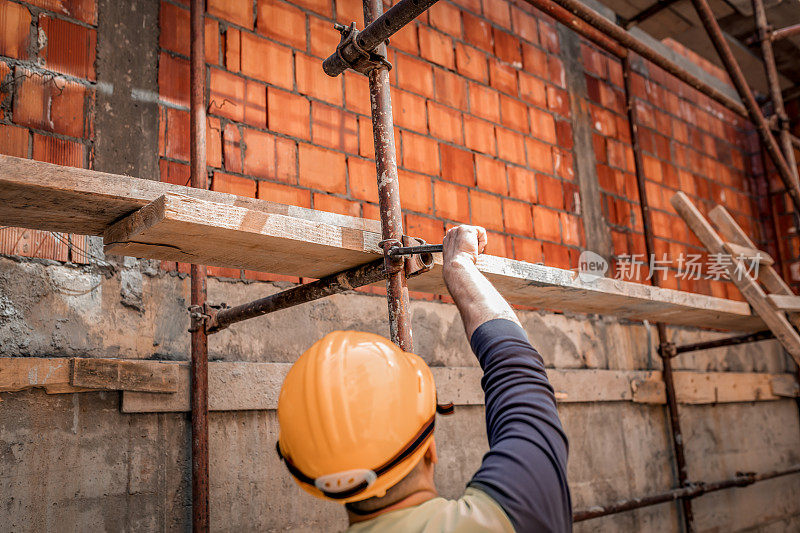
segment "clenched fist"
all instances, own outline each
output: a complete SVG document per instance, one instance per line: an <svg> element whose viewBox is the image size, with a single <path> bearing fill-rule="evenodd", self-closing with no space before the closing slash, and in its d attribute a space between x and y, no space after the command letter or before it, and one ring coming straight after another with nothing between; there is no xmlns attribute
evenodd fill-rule
<svg viewBox="0 0 800 533"><path fill-rule="evenodd" d="M474 265L477 261L478 255L484 252L487 242L487 235L486 231L483 227L466 225L459 225L448 230L443 240L443 266L446 269L454 263L464 259L469 259Z"/></svg>

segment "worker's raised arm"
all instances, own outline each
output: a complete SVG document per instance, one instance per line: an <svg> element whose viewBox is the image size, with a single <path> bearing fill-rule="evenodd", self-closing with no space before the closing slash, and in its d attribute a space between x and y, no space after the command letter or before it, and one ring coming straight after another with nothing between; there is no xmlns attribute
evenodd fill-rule
<svg viewBox="0 0 800 533"><path fill-rule="evenodd" d="M477 256L484 251L487 241L487 234L483 227L462 225L449 229L443 240L443 277L446 285L460 312L467 336L470 339L474 331L482 324L493 319L503 318L519 324L517 316L505 300L494 287L476 267Z"/></svg>
<svg viewBox="0 0 800 533"><path fill-rule="evenodd" d="M492 285L478 270L475 264L478 254L486 246L486 232L481 228L462 226L450 230L444 240L444 279L461 315L472 348L485 372L481 385L485 393L486 422L490 449L469 485L483 490L502 506L517 531L571 531L571 503L566 474L567 460L567 440L558 417L553 389L548 382L542 358L530 343L514 312Z"/></svg>

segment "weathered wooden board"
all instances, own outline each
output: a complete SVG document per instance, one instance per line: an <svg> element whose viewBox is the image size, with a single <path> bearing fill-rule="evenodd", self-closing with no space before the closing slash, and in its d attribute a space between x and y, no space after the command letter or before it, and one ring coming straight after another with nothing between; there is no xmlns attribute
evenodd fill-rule
<svg viewBox="0 0 800 533"><path fill-rule="evenodd" d="M215 203L179 195L168 194L111 227L105 233L106 253L267 271L281 274L319 277L372 260L380 255L379 234L299 219L283 215L267 214L240 207ZM745 303L607 278L585 281L571 271L498 257L482 255L477 266L511 303L564 311L613 315L627 319L659 321L674 324L746 331L764 329L763 321L751 314L749 306ZM438 294L447 294L441 274L441 257L438 253L432 271L409 279L409 289Z"/></svg>
<svg viewBox="0 0 800 533"><path fill-rule="evenodd" d="M622 401L633 401L632 380L647 381L660 380L660 373L651 371L624 371L593 369L548 369L547 374L557 400L563 403L576 403ZM441 401L452 402L457 405L481 405L484 401L484 395L479 383L484 372L478 367L431 367ZM664 403L657 399L653 403Z"/></svg>
<svg viewBox="0 0 800 533"><path fill-rule="evenodd" d="M778 390L784 391L788 383L796 382L791 375L780 376L760 373L688 372L674 372L674 382L679 403L692 404L727 403L744 402L779 399L782 395L775 394L773 390L773 382L777 381Z"/></svg>
<svg viewBox="0 0 800 533"><path fill-rule="evenodd" d="M173 393L178 391L177 381L178 365L155 363L148 361L101 358L74 358L71 362L71 385L78 387L136 391L160 393Z"/></svg>
<svg viewBox="0 0 800 533"><path fill-rule="evenodd" d="M104 235L106 254L146 257L236 268L243 268L275 273L319 278L365 262L380 257L379 234L277 214L201 200L181 195L167 194L108 228Z"/></svg>
<svg viewBox="0 0 800 533"><path fill-rule="evenodd" d="M10 357L2 357L0 361L0 392L11 392L34 388L43 388L49 393L65 393L85 391L89 389L73 386L70 379L71 375L71 358Z"/></svg>
<svg viewBox="0 0 800 533"><path fill-rule="evenodd" d="M709 211L709 217L717 227L720 234L726 241L746 247L751 248L756 248L755 244L732 217L728 211L721 206L717 206ZM778 274L774 268L765 268L759 270L759 279L771 293L792 295L793 293L788 285Z"/></svg>
<svg viewBox="0 0 800 533"><path fill-rule="evenodd" d="M734 261L726 266L726 270L731 280L784 347L799 365L800 363L800 337L783 312L776 311L768 301L766 293L759 283L748 274L743 274L737 271L738 262ZM678 192L672 197L671 202L676 211L684 220L706 249L712 254L726 254L725 242L684 193ZM722 207L718 205L716 213L727 213ZM726 231L732 234L729 227ZM767 265L766 269L772 268Z"/></svg>
<svg viewBox="0 0 800 533"><path fill-rule="evenodd" d="M35 229L69 232L87 235L102 235L108 226L167 193L175 193L228 205L244 207L260 212L279 214L345 227L381 233L379 222L260 200L144 179L56 165L32 160L0 155L0 225L16 226Z"/></svg>
<svg viewBox="0 0 800 533"><path fill-rule="evenodd" d="M582 403L628 401L658 404L665 404L664 386L660 372L583 369L548 369L547 373L559 403ZM209 365L209 409L213 411L275 409L281 384L291 365L287 363L237 363L213 362ZM691 404L766 401L797 395L796 378L790 374L725 373L677 371L676 375L676 392L679 402ZM479 367L432 367L438 398L443 402L452 402L457 405L483 405L484 398L480 383L482 372ZM174 394L158 394L124 391L122 405L123 412L169 412L190 410L188 366L184 365L179 374L179 391Z"/></svg>
<svg viewBox="0 0 800 533"><path fill-rule="evenodd" d="M780 294L768 294L767 298L771 305L777 310L788 312L800 312L800 296Z"/></svg>
<svg viewBox="0 0 800 533"><path fill-rule="evenodd" d="M725 242L724 245L725 250L735 259L743 258L750 262L758 262L760 266L770 266L774 265L774 260L770 255L763 251L753 248L730 242Z"/></svg>
<svg viewBox="0 0 800 533"><path fill-rule="evenodd" d="M122 412L181 412L190 410L189 384L190 380L188 362L113 359L6 357L0 359L0 392L14 392L36 387L45 388L48 393L65 393L120 389L123 393ZM660 404L665 403L664 388L660 371L581 369L548 369L547 373L559 403L581 403L626 401ZM281 385L292 364L288 363L210 362L209 367L209 409L213 411L262 410L276 409ZM679 402L693 404L763 401L800 396L800 388L793 374L705 372L677 371L675 375L676 392ZM480 383L482 372L479 367L432 367L439 400L460 405L482 405L484 398ZM141 392L142 387L172 389L176 392ZM78 369L79 382L92 386L75 386L72 367ZM126 373L137 376L132 380Z"/></svg>

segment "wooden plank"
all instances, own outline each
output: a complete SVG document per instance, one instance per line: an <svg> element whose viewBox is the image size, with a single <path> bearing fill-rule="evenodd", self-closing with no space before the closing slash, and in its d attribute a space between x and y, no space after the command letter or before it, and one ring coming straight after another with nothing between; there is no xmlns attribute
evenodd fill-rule
<svg viewBox="0 0 800 533"><path fill-rule="evenodd" d="M155 363L151 361L96 358L76 358L72 360L70 382L72 386L88 388L138 391L160 393L172 393L177 391L177 381L178 365L174 364Z"/></svg>
<svg viewBox="0 0 800 533"><path fill-rule="evenodd" d="M736 244L750 248L757 248L755 244L741 227L723 206L719 205L710 210L709 217L717 227L720 233L725 240ZM789 286L778 274L772 266L759 271L759 279L764 285L770 293L791 295L794 294Z"/></svg>
<svg viewBox="0 0 800 533"><path fill-rule="evenodd" d="M583 403L633 400L632 380L644 381L656 379L660 379L660 373L651 371L625 371L594 369L547 369L548 379L553 387L556 398L560 403ZM479 384L484 372L478 367L431 367L441 401L452 402L457 405L482 405L484 401L484 394ZM657 403L665 403L663 399Z"/></svg>
<svg viewBox="0 0 800 533"><path fill-rule="evenodd" d="M674 379L678 403L689 404L728 403L773 400L781 399L772 392L772 375L757 373L734 373L718 372L714 373L690 372L674 372Z"/></svg>
<svg viewBox="0 0 800 533"><path fill-rule="evenodd" d="M723 206L718 205L709 212L710 219L714 222L723 238L734 243L753 248L755 248L755 244L727 210ZM760 269L758 279L766 288L769 293L781 295L795 295L789 286L778 273L772 265ZM796 328L800 328L800 313L790 313L787 318Z"/></svg>
<svg viewBox="0 0 800 533"><path fill-rule="evenodd" d="M379 234L277 214L270 214L241 207L227 205L174 194L166 194L140 210L109 227L104 235L106 254L125 255L256 270L275 273L319 278L379 257L381 253L378 243L381 239Z"/></svg>
<svg viewBox="0 0 800 533"><path fill-rule="evenodd" d="M44 388L47 393L61 393L82 392L90 389L73 386L70 381L70 358L9 357L1 357L0 362L0 392L12 392L35 388Z"/></svg>
<svg viewBox="0 0 800 533"><path fill-rule="evenodd" d="M579 369L548 369L547 373L559 403L583 403L629 401L640 403L665 404L664 387L660 371ZM209 366L209 409L213 411L240 410L275 410L281 384L291 365L287 363L240 363L212 362ZM790 374L729 373L677 371L676 392L679 402L692 404L734 402L767 401L797 395L796 378ZM480 383L482 372L479 367L431 367L440 401L463 405L482 405L484 398ZM184 412L189 410L189 381L188 366L182 362L178 377L178 392L174 394L158 394L124 391L122 405L123 412Z"/></svg>
<svg viewBox="0 0 800 533"><path fill-rule="evenodd" d="M632 399L635 403L656 404L666 404L666 392L665 385L661 376L661 372L652 372L651 375L645 378L635 378L631 380Z"/></svg>
<svg viewBox="0 0 800 533"><path fill-rule="evenodd" d="M758 262L761 267L774 265L774 261L772 257L764 251L730 242L725 242L724 245L726 251L732 256L734 260L739 260L744 259L753 263Z"/></svg>
<svg viewBox="0 0 800 533"><path fill-rule="evenodd" d="M105 234L107 253L265 271L281 274L319 277L370 261L380 256L380 234L303 220L279 214L265 214L240 207L214 203L184 196L168 194L109 228ZM675 324L747 331L764 329L763 321L753 315L745 303L607 278L584 281L571 271L482 254L477 265L505 297L513 303L572 312L607 314L629 319L659 321ZM432 271L409 280L409 289L439 294L447 294L441 274L441 255L437 253Z"/></svg>
<svg viewBox="0 0 800 533"><path fill-rule="evenodd" d="M175 193L232 206L246 207L252 210L283 215L350 228L380 233L379 222L260 200L155 181L57 165L26 159L0 155L0 224L36 229L68 232L89 235L102 235L107 227L167 193Z"/></svg>
<svg viewBox="0 0 800 533"><path fill-rule="evenodd" d="M548 369L547 373L559 403L584 403L628 401L657 404L665 403L664 389L660 371L580 369ZM676 371L675 375L676 393L680 403L698 404L736 402L769 401L787 397L797 397L800 393L796 377L790 374L737 373ZM209 407L211 411L267 410L276 408L280 388L291 363L213 362L209 366ZM107 381L98 380L92 384L99 388L76 387L71 384L71 361L83 363L94 359L7 357L0 359L0 392L13 392L38 387L45 388L48 393L68 393L119 389L131 382L117 379L113 373L104 371ZM111 361L118 368L136 364L158 375L174 373L174 393L122 391L122 411L127 413L142 412L187 412L190 408L189 368L186 362L98 359L97 361ZM458 405L482 405L484 397L479 383L483 373L479 367L432 367L439 397L443 402L451 401ZM93 368L102 368L103 362Z"/></svg>
<svg viewBox="0 0 800 533"><path fill-rule="evenodd" d="M771 386L772 394L778 397L786 397L795 398L800 397L800 386L795 375L789 374L778 374L771 377Z"/></svg>
<svg viewBox="0 0 800 533"><path fill-rule="evenodd" d="M633 401L632 381L637 380L644 381L652 378L654 372L648 371L626 371L591 369L569 370L548 369L547 374L556 394L557 401L564 403L580 403L626 401Z"/></svg>
<svg viewBox="0 0 800 533"><path fill-rule="evenodd" d="M745 298L753 307L755 311L764 321L769 328L798 364L800 364L800 336L789 322L784 314L775 310L766 299L766 294L759 284L748 275L742 275L736 272L737 261L725 266L729 276ZM676 210L711 254L725 253L724 242L684 193L678 191L670 201Z"/></svg>
<svg viewBox="0 0 800 533"><path fill-rule="evenodd" d="M292 224L300 220L320 224L324 228L369 244L380 237L379 222L365 220L210 191L62 166L0 155L0 219L6 224L39 229L87 234L102 234L107 227L166 194L175 193L236 208L248 208L254 221L264 214L286 216ZM606 313L636 320L646 319L684 325L706 325L717 328L744 331L763 329L763 323L744 303L605 279L590 284L574 278L574 272L487 256L481 258L481 267L512 302L552 309L585 313ZM432 273L412 279L412 289L445 294L438 263ZM265 261L271 272L314 277L313 268L308 272L294 269L293 264ZM305 262L306 268L329 260L324 254L309 253L310 260ZM365 245L366 253L355 254L360 258L352 266L373 259L376 251ZM163 248L145 257L164 258L168 249ZM216 266L228 266L227 261L205 262ZM291 268L277 268L288 264ZM270 255L260 250L262 256Z"/></svg>
<svg viewBox="0 0 800 533"><path fill-rule="evenodd" d="M788 312L800 312L800 296L771 294L766 296L767 297L771 305L777 310Z"/></svg>

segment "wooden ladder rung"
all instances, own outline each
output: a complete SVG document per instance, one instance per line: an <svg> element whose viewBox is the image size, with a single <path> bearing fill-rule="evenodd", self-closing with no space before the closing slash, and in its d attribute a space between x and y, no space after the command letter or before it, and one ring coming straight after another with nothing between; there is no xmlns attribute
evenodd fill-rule
<svg viewBox="0 0 800 533"><path fill-rule="evenodd" d="M767 297L772 306L779 311L792 312L800 312L800 296L772 294L768 294Z"/></svg>
<svg viewBox="0 0 800 533"><path fill-rule="evenodd" d="M774 260L769 254L761 250L746 246L730 242L725 242L724 246L727 252L731 255L734 260L743 259L753 262L753 261L757 261L760 266L770 266L774 265Z"/></svg>

